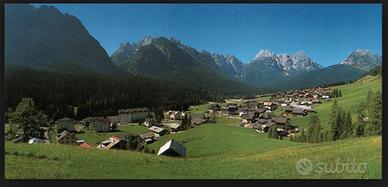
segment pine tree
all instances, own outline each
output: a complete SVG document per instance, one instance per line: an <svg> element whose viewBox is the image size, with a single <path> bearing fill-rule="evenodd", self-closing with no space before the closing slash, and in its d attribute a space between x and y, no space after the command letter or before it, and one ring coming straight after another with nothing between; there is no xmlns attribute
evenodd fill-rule
<svg viewBox="0 0 388 187"><path fill-rule="evenodd" d="M330 130L330 134L331 140L337 140L339 138L340 134L340 127L338 123L338 118L339 114L338 103L336 99L335 99L332 106L331 110L330 123L331 128Z"/></svg>
<svg viewBox="0 0 388 187"><path fill-rule="evenodd" d="M365 108L366 106L364 102L361 102L357 111L357 119L355 123L354 122L353 131L353 136L358 137L364 136L365 134L364 130L366 125L365 118Z"/></svg>
<svg viewBox="0 0 388 187"><path fill-rule="evenodd" d="M40 111L36 106L32 98L23 98L21 102L18 105L15 110L11 115L10 118L10 122L14 125L10 128L12 128L16 131L17 131L22 128L23 133L23 137L24 141L26 141L31 138L44 138L44 136L43 132L40 127L47 127L48 125L48 121L47 116Z"/></svg>
<svg viewBox="0 0 388 187"><path fill-rule="evenodd" d="M279 137L278 136L277 129L276 125L272 125L274 126L270 127L268 137L270 138L274 138L278 139Z"/></svg>
<svg viewBox="0 0 388 187"><path fill-rule="evenodd" d="M314 143L318 143L320 140L320 133L321 127L319 118L315 115L312 115L310 118L310 126L307 132L306 138L307 140L307 142Z"/></svg>
<svg viewBox="0 0 388 187"><path fill-rule="evenodd" d="M352 121L350 112L347 112L343 117L343 122L342 127L343 125L342 132L342 139L346 138L352 135Z"/></svg>
<svg viewBox="0 0 388 187"><path fill-rule="evenodd" d="M372 93L369 99L367 113L368 118L367 125L365 131L366 135L381 135L382 129L382 99L381 94L382 93L378 92L374 94Z"/></svg>
<svg viewBox="0 0 388 187"><path fill-rule="evenodd" d="M181 127L183 130L189 129L191 124L191 115L189 114L185 114L182 118L182 122Z"/></svg>

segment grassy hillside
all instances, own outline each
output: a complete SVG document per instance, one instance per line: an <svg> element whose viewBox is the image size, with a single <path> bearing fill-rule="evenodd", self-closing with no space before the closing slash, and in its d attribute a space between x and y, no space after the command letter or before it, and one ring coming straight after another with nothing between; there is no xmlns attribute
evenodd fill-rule
<svg viewBox="0 0 388 187"><path fill-rule="evenodd" d="M157 157L153 155L127 151L116 151L92 150L69 146L57 145L44 145L6 144L5 167L5 175L6 179L17 178L81 178L85 179L132 178L226 178L230 179L237 178L262 178L266 179L305 178L358 178L366 179L381 178L381 137L371 137L352 140L348 140L315 145L308 144L263 151L252 154L223 157L204 157L183 159L164 157ZM321 174L314 172L306 176L298 174L295 169L295 163L301 158L307 158L314 163L323 162L335 165L337 157L342 163L354 161L367 163L367 169L365 173L353 173Z"/></svg>
<svg viewBox="0 0 388 187"><path fill-rule="evenodd" d="M368 91L372 90L373 92L382 90L382 76L366 76L361 79L353 83L344 85L338 86L333 87L341 90L343 96L339 98L336 98L340 107L351 113L354 120L356 116L356 111L361 101L365 101ZM315 105L314 108L318 112L317 114L321 121L322 127L328 127L330 112L333 101L325 101L321 104ZM301 127L308 127L309 115L302 117L297 117L291 118L291 123L299 125ZM277 109L281 111L281 108ZM279 113L279 111L276 112Z"/></svg>
<svg viewBox="0 0 388 187"><path fill-rule="evenodd" d="M183 143L188 148L188 158L172 158L168 157L122 150L111 150L85 149L73 146L38 144L34 145L6 143L5 148L5 175L6 179L19 178L80 178L84 179L159 178L167 179L192 178L225 178L229 179L246 178L268 179L289 178L381 178L381 137L373 137L345 140L315 145L267 138L266 135L256 133L253 129L239 128L236 124L236 119L219 118L217 124L203 125L197 128L173 135L167 135L149 147L158 148L171 137ZM313 172L309 175L300 175L295 168L296 161L303 158L310 159L313 163L322 162L335 165L337 157L342 163L354 161L367 163L367 169L365 173L345 173L325 174Z"/></svg>
<svg viewBox="0 0 388 187"><path fill-rule="evenodd" d="M252 129L238 127L241 121L237 118L218 117L216 124L207 124L175 134L166 135L148 147L157 151L164 143L171 139L181 142L187 149L187 158L174 158L123 150L104 150L79 148L75 146L39 144L34 145L5 143L5 175L6 179L21 178L107 179L139 178L144 179L152 178L171 179L214 179L218 178L225 179L318 179L382 179L382 141L380 136L351 139L315 144L301 143L268 138L266 134L257 133ZM344 96L338 99L340 105L354 114L359 102L365 99L369 89L374 91L381 90L381 77L367 76L353 84L338 86ZM335 169L337 163L342 164L350 164L353 162L365 164L356 166L365 166L365 172L358 172L354 170L330 173L330 168ZM303 158L309 159L312 163L313 171L307 175L302 175L296 171L296 163ZM326 102L315 107L324 127L328 122L328 116L332 102ZM92 143L102 140L113 134L105 133L97 136L93 134L85 134L79 136ZM147 130L140 126L127 126L118 129L123 132L142 133ZM292 122L306 127L308 123L308 116L301 118L293 118ZM206 108L205 104L192 108L192 112L200 112ZM325 166L327 172L318 172L318 165Z"/></svg>

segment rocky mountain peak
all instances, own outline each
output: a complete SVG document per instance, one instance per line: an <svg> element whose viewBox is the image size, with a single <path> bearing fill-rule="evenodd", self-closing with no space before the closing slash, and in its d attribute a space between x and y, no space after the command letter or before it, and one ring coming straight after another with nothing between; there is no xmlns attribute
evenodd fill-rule
<svg viewBox="0 0 388 187"><path fill-rule="evenodd" d="M256 55L254 59L255 60L262 57L268 57L266 58L270 57L274 57L276 56L274 52L268 49L263 49L259 51Z"/></svg>
<svg viewBox="0 0 388 187"><path fill-rule="evenodd" d="M376 54L372 54L370 50L368 49L358 49L354 51L350 53L350 54L346 59L341 62L341 64L346 64L351 65L359 69L365 70L369 70L374 68L382 64L382 59Z"/></svg>

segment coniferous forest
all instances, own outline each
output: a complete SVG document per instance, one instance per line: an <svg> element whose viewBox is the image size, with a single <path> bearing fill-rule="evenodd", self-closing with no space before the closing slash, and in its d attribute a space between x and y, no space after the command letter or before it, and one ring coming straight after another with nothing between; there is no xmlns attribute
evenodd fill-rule
<svg viewBox="0 0 388 187"><path fill-rule="evenodd" d="M118 110L124 108L143 107L147 107L156 112L164 110L186 110L191 105L195 105L205 101L213 100L218 101L234 94L227 90L221 88L212 90L208 89L191 87L173 82L158 80L143 76L123 75L116 76L112 75L88 74L65 74L45 72L24 69L15 71L6 74L5 94L6 108L8 113L13 111L22 98L27 97L33 98L37 105L49 118L54 120L65 117L80 119L90 116L103 116L116 115Z"/></svg>

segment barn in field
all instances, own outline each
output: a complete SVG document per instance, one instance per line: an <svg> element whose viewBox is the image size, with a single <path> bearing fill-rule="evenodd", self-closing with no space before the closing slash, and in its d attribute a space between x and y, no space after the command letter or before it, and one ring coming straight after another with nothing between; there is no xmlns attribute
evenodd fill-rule
<svg viewBox="0 0 388 187"><path fill-rule="evenodd" d="M169 141L160 148L157 155L162 155L178 157L185 157L186 155L186 149L183 145L176 141L172 139Z"/></svg>

